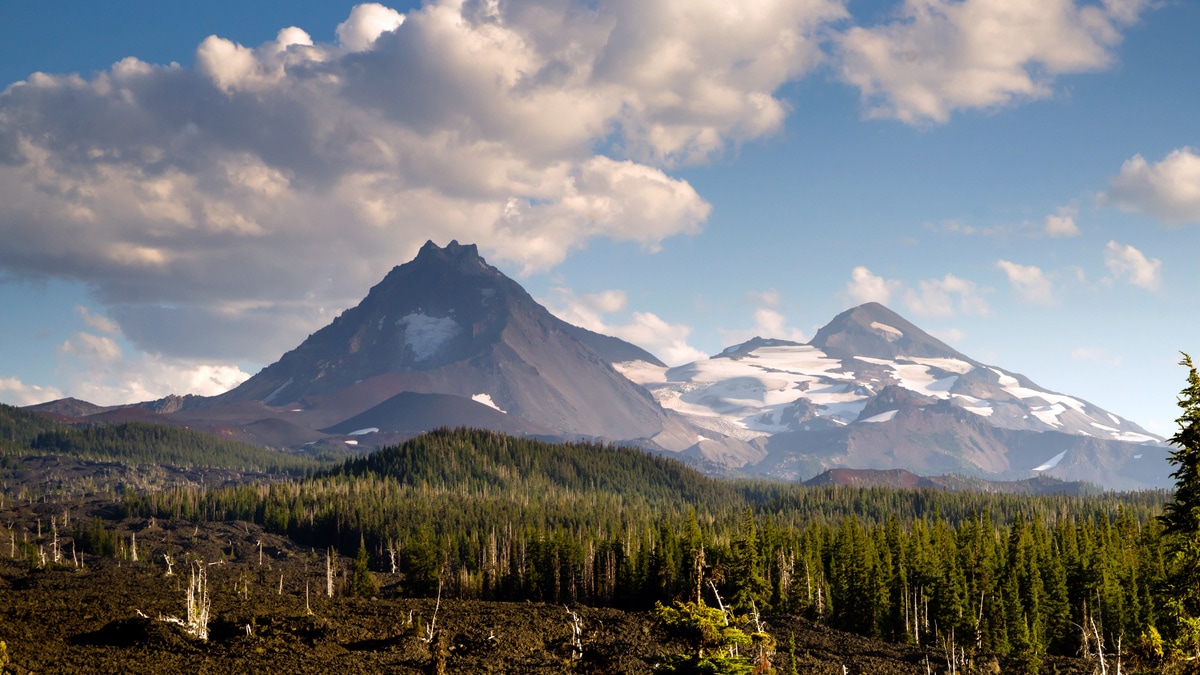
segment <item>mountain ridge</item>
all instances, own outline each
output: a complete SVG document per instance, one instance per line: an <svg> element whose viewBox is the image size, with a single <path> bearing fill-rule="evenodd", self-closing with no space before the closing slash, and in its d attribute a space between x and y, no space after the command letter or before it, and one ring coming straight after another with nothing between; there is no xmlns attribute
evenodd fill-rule
<svg viewBox="0 0 1200 675"><path fill-rule="evenodd" d="M1112 488L1162 487L1170 484L1163 439L1082 399L1041 388L1028 378L966 356L881 304L868 303L840 312L806 344L761 335L703 359L671 368L639 346L565 323L479 255L476 245L451 242L442 248L429 240L412 261L393 267L360 301L232 391L213 397L173 396L132 406L102 407L71 399L37 406L46 412L88 419L157 421L277 447L299 448L318 442L357 446L406 437L441 426L474 425L538 437L625 443L685 458L712 471L798 481L830 468L903 469L925 474L962 473L997 480L1021 480L1037 475L1094 482Z"/></svg>

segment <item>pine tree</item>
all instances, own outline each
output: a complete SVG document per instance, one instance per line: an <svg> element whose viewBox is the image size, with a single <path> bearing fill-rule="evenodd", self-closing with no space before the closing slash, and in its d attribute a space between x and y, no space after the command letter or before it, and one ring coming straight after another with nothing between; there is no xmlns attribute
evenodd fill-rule
<svg viewBox="0 0 1200 675"><path fill-rule="evenodd" d="M1188 384L1180 393L1177 404L1183 411L1177 421L1179 429L1169 442L1175 446L1167 460L1176 467L1171 476L1177 481L1173 499L1165 505L1160 520L1164 524L1168 553L1168 568L1163 597L1168 611L1175 620L1174 647L1193 656L1200 656L1200 378L1190 356L1184 353L1180 364L1189 369Z"/></svg>
<svg viewBox="0 0 1200 675"><path fill-rule="evenodd" d="M360 597L370 597L378 594L378 584L369 570L369 555L364 540L360 539L360 546L353 564L351 580L351 592Z"/></svg>
<svg viewBox="0 0 1200 675"><path fill-rule="evenodd" d="M748 611L754 606L761 608L765 605L764 600L769 594L769 586L762 576L758 545L758 540L753 511L748 508L744 514L738 538L733 542L732 561L730 573L730 580L732 588L732 601L736 607Z"/></svg>

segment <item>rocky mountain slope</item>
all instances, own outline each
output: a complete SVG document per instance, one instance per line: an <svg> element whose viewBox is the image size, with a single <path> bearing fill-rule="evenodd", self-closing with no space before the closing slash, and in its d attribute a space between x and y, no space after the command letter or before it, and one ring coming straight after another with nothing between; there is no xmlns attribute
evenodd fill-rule
<svg viewBox="0 0 1200 675"><path fill-rule="evenodd" d="M414 260L393 269L364 299L240 386L217 397L173 396L135 406L103 408L69 398L35 408L63 419L168 423L276 448L373 448L441 426L470 426L553 439L590 439L627 443L685 457L710 470L802 481L830 468L903 469L923 475L962 474L1003 481L1022 480L1041 475L1121 489L1170 485L1164 441L1133 423L1077 397L1046 390L1025 377L963 355L880 304L868 303L839 314L807 344L758 337L707 359L671 368L640 347L563 322L539 305L521 286L481 259L475 246L453 242L442 248L429 241Z"/></svg>
<svg viewBox="0 0 1200 675"><path fill-rule="evenodd" d="M701 432L684 417L660 406L648 392L616 371L611 364L619 359L666 367L648 352L629 343L571 325L550 314L519 285L481 258L475 246L452 242L443 249L429 241L414 260L393 269L364 299L240 386L217 397L173 397L142 405L164 420L281 447L298 447L322 439L370 448L441 426L473 426L511 433L561 439L583 438L632 443L663 452L691 451L716 466L737 467L763 458L765 451L734 439L708 439L703 447L697 446ZM51 411L86 412L79 404L48 406Z"/></svg>
<svg viewBox="0 0 1200 675"><path fill-rule="evenodd" d="M753 468L757 473L789 479L804 478L829 468L905 469L922 474L956 472L1002 480L1023 479L1040 474L1123 489L1169 485L1163 441L1135 424L1079 398L1049 391L1020 375L970 359L880 304L869 303L839 314L807 344L760 338L727 349L711 358L669 369L638 361L617 364L620 370L649 389L663 406L687 416L693 423L716 434L732 436L766 449L768 457Z"/></svg>

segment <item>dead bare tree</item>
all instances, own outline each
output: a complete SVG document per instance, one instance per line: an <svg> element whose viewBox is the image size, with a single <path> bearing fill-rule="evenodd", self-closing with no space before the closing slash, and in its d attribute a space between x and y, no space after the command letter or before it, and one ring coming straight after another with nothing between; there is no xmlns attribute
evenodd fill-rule
<svg viewBox="0 0 1200 675"><path fill-rule="evenodd" d="M436 624L437 618L440 608L440 599L442 594L443 582L439 577L439 583L438 592L433 615L429 624L426 628L426 633L421 639L428 644L433 642L433 640L436 635Z"/></svg>
<svg viewBox="0 0 1200 675"><path fill-rule="evenodd" d="M569 606L565 608L572 622L572 629L571 648L572 646L571 660L576 661L581 660L583 656L583 649L581 640L582 634L582 625L579 615L571 610Z"/></svg>

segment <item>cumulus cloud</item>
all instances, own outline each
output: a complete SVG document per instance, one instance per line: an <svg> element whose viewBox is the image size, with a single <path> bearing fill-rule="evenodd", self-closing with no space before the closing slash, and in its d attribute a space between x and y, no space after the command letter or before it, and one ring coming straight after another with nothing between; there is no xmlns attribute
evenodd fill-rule
<svg viewBox="0 0 1200 675"><path fill-rule="evenodd" d="M1106 198L1124 211L1146 213L1165 222L1174 224L1191 223L1200 223L1200 157L1189 146L1174 151L1158 163L1150 164L1139 154L1124 163L1117 177L1112 180Z"/></svg>
<svg viewBox="0 0 1200 675"><path fill-rule="evenodd" d="M976 282L962 279L947 272L944 278L918 281L916 289L906 289L904 296L904 306L917 315L939 317L952 316L956 314L983 315L990 313L990 308Z"/></svg>
<svg viewBox="0 0 1200 675"><path fill-rule="evenodd" d="M1108 67L1114 59L1112 49L1121 41L1121 30L1136 21L1149 0L1107 0L1098 4L1061 0L906 0L894 20L872 27L852 27L837 39L837 56L841 77L860 90L870 116L894 118L909 124L946 122L954 110L997 107L1051 95L1056 76L1093 71Z"/></svg>
<svg viewBox="0 0 1200 675"><path fill-rule="evenodd" d="M653 313L634 311L620 318L607 316L624 312L627 304L627 294L622 290L608 290L594 294L576 295L568 288L557 288L549 301L543 303L549 310L564 321L603 334L613 336L642 347L669 365L677 365L707 358L707 354L689 345L687 340L693 330L685 324L671 324Z"/></svg>
<svg viewBox="0 0 1200 675"><path fill-rule="evenodd" d="M958 219L952 219L936 223L926 223L925 228L940 233L960 234L970 236L1008 236L1012 231L1012 227L1003 225L984 227L972 225Z"/></svg>
<svg viewBox="0 0 1200 675"><path fill-rule="evenodd" d="M102 405L118 405L158 399L170 394L196 394L210 396L225 392L248 379L249 375L233 365L203 362L198 360L173 358L144 353L128 357L120 344L114 337L81 331L73 334L57 349L58 369L66 381L64 393L57 390L47 400L68 395Z"/></svg>
<svg viewBox="0 0 1200 675"><path fill-rule="evenodd" d="M627 302L627 293L622 290L607 290L599 293L577 296L565 288L556 288L554 299L546 305L559 318L569 323L597 332L604 332L607 328L604 315L615 313L625 309Z"/></svg>
<svg viewBox="0 0 1200 675"><path fill-rule="evenodd" d="M1071 358L1076 360L1102 364L1112 366L1117 366L1121 365L1121 357L1113 356L1104 349L1093 347L1084 346L1073 349L1071 353Z"/></svg>
<svg viewBox="0 0 1200 675"><path fill-rule="evenodd" d="M760 0L733 4L712 0L491 2L432 1L405 15L378 4L359 5L338 28L336 43L320 43L293 26L256 48L211 35L197 47L194 69L148 64L130 56L93 77L34 74L0 93L0 269L14 277L56 277L86 283L132 345L148 352L181 359L271 359L357 299L392 266L411 258L426 239L476 242L492 258L527 272L547 270L595 238L634 242L651 252L672 236L699 232L711 208L689 183L669 173L677 165L705 161L729 147L780 131L788 108L775 90L811 71L822 60L821 41L829 24L847 16L841 0Z"/></svg>
<svg viewBox="0 0 1200 675"><path fill-rule="evenodd" d="M872 302L888 305L893 294L901 288L901 282L894 280L888 280L874 274L867 268L863 266L857 266L851 271L852 280L846 284L845 292L852 304L857 305Z"/></svg>
<svg viewBox="0 0 1200 675"><path fill-rule="evenodd" d="M1053 282L1043 270L1036 266L1027 266L1005 260L998 260L995 264L997 268L1004 272L1012 286L1025 301L1036 304L1049 305L1056 303Z"/></svg>
<svg viewBox="0 0 1200 675"><path fill-rule="evenodd" d="M948 273L941 279L918 280L915 288L900 280L888 279L875 275L867 267L859 266L852 269L852 278L843 291L853 305L872 301L887 305L892 298L898 295L906 309L918 315L940 317L952 316L958 314L987 315L991 310L983 294L987 289L980 289L975 282L957 277Z"/></svg>
<svg viewBox="0 0 1200 675"><path fill-rule="evenodd" d="M74 309L87 327L107 334L118 334L120 331L119 325L111 319L105 316L93 313L86 307L79 305Z"/></svg>
<svg viewBox="0 0 1200 675"><path fill-rule="evenodd" d="M1105 247L1104 256L1105 265L1111 276L1108 281L1122 281L1147 290L1158 290L1161 286L1161 260L1148 258L1140 251L1131 245L1123 245L1110 240Z"/></svg>
<svg viewBox="0 0 1200 675"><path fill-rule="evenodd" d="M56 388L27 384L15 377L0 377L0 402L16 406L27 406L63 398L63 392Z"/></svg>
<svg viewBox="0 0 1200 675"><path fill-rule="evenodd" d="M777 290L772 289L764 291L754 291L747 293L746 297L754 310L752 314L754 322L753 327L748 329L723 329L719 331L726 345L739 344L755 337L783 339L795 342L806 342L808 338L802 330L789 325L786 316L780 311L781 297Z"/></svg>
<svg viewBox="0 0 1200 675"><path fill-rule="evenodd" d="M1074 220L1074 216L1067 214L1053 214L1047 216L1043 223L1044 232L1047 236L1054 237L1071 237L1080 235L1082 232Z"/></svg>
<svg viewBox="0 0 1200 675"><path fill-rule="evenodd" d="M967 336L966 332L957 328L950 328L945 330L930 330L930 334L947 343L954 344L962 342Z"/></svg>
<svg viewBox="0 0 1200 675"><path fill-rule="evenodd" d="M663 362L673 366L707 358L707 354L686 342L692 331L691 327L684 324L672 324L649 312L633 312L630 322L609 326L609 334L640 346L659 357Z"/></svg>
<svg viewBox="0 0 1200 675"><path fill-rule="evenodd" d="M364 51L370 48L383 33L396 30L404 21L404 15L392 9L376 3L364 3L353 8L348 19L336 27L336 34L339 44L350 51Z"/></svg>

